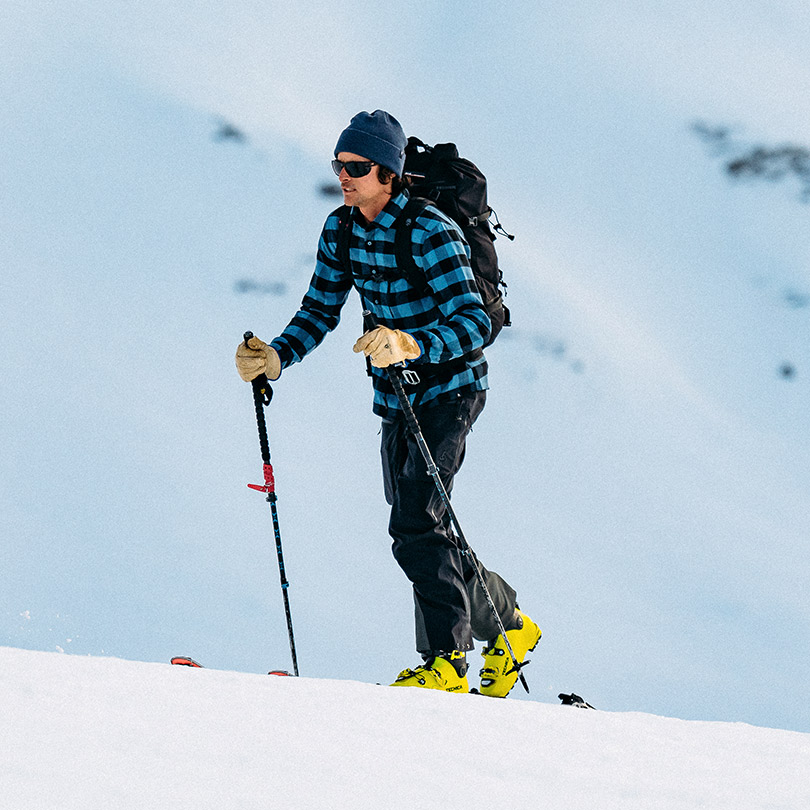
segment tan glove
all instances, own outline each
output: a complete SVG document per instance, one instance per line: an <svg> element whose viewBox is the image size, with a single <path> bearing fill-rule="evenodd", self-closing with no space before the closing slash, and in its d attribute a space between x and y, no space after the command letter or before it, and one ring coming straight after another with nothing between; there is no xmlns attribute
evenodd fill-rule
<svg viewBox="0 0 810 810"><path fill-rule="evenodd" d="M384 326L379 326L364 334L355 344L353 350L357 353L363 352L366 356L371 358L372 365L379 368L384 368L390 365L400 363L406 360L419 358L421 351L416 341L410 334L397 330L392 330Z"/></svg>
<svg viewBox="0 0 810 810"><path fill-rule="evenodd" d="M266 374L269 380L277 380L281 372L280 359L277 352L271 347L255 336L249 339L246 346L243 340L239 345L236 352L236 367L241 378L245 381L251 381L261 374Z"/></svg>

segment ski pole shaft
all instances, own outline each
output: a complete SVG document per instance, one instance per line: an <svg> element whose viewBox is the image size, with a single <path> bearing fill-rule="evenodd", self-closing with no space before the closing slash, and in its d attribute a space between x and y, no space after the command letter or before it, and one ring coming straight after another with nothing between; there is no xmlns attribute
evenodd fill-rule
<svg viewBox="0 0 810 810"><path fill-rule="evenodd" d="M272 391L267 376L263 374L252 381L254 403L263 465L264 485L247 485L252 489L266 493L266 499L270 504L281 586L294 674L299 675L294 635L288 591L289 585L286 575L278 516L274 474L271 460L264 409L272 397ZM253 333L245 332L244 337L246 347Z"/></svg>
<svg viewBox="0 0 810 810"><path fill-rule="evenodd" d="M487 586L478 560L464 534L450 500L448 493L422 433L413 408L404 389L399 368L389 365L386 370L408 426L426 464L428 474L432 478L458 539L461 551L467 555L472 565L477 579L512 661L514 669L517 673L523 687L528 694L529 688L521 669L525 665L518 662L506 633L505 627ZM378 325L373 315L369 310L365 310L363 315L367 328L374 328Z"/></svg>
<svg viewBox="0 0 810 810"><path fill-rule="evenodd" d="M280 579L288 633L289 643L294 675L298 677L299 673L288 590L290 584L287 580L282 549L275 493L268 493L267 499L270 503L275 538Z"/></svg>

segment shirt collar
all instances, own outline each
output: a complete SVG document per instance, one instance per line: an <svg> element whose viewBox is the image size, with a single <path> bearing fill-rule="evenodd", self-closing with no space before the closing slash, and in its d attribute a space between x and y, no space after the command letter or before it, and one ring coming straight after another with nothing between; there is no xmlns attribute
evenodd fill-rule
<svg viewBox="0 0 810 810"><path fill-rule="evenodd" d="M408 196L407 192L401 192L388 202L372 223L368 227L378 227L382 229L387 229L393 226L397 218L404 208L408 200Z"/></svg>

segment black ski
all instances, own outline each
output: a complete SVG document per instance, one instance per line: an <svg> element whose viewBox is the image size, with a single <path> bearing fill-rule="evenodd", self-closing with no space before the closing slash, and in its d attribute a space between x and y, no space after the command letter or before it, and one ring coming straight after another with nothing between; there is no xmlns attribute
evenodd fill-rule
<svg viewBox="0 0 810 810"><path fill-rule="evenodd" d="M558 695L563 705L570 705L578 708L595 709L592 705L588 703L581 697L575 693L567 694L562 693Z"/></svg>

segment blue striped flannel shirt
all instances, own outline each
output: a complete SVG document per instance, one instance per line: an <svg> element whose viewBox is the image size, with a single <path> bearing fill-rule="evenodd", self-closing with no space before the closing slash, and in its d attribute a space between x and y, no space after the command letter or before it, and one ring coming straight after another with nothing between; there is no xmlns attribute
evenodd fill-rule
<svg viewBox="0 0 810 810"><path fill-rule="evenodd" d="M339 218L336 210L327 218L319 242L315 271L300 308L282 334L270 343L279 354L282 369L302 360L339 323L341 310L353 286L358 288L365 308L370 310L379 324L406 332L413 336L421 350L421 356L407 365L418 373L420 365L444 363L467 355L483 346L490 332L490 321L474 280L469 261L469 249L459 229L434 206L426 206L416 220L412 239L415 262L424 272L432 294L413 288L406 278L395 273L395 221L407 202L407 193L400 193L389 202L372 223L367 225L353 208L349 246L350 268L344 267L337 255ZM451 377L434 380L427 374L418 400L424 404L447 392L484 390L488 387L486 359L478 352L479 356L462 364ZM385 369L371 368L374 393L373 413L389 419L400 409Z"/></svg>

